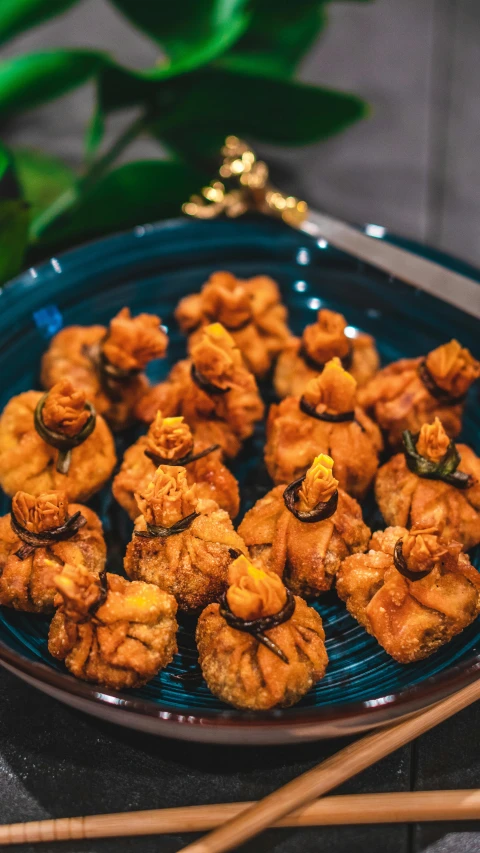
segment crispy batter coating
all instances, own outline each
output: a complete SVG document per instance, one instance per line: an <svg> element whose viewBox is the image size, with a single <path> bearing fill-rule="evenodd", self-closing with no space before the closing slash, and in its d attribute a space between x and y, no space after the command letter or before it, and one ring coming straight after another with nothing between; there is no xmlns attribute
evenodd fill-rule
<svg viewBox="0 0 480 853"><path fill-rule="evenodd" d="M0 418L0 484L5 492L11 496L21 488L34 495L57 489L66 489L71 500L86 501L107 482L116 463L116 457L113 436L104 419L97 414L94 430L85 441L72 449L70 466L67 475L56 470L59 451L44 440L35 429L34 414L42 392L28 391L10 399ZM85 392L76 389L70 380L60 380L48 394L43 409L43 422L49 429L70 438L76 435L84 426L90 415L85 409Z"/></svg>
<svg viewBox="0 0 480 853"><path fill-rule="evenodd" d="M136 497L142 514L136 519L134 535L127 548L124 564L127 575L133 579L141 579L155 584L175 596L180 609L186 611L196 611L219 598L225 588L228 568L234 557L240 553L247 553L246 545L234 529L230 517L213 501L199 499L196 485L189 485L186 470L182 467L160 466L148 486ZM184 530L164 538L158 535L146 537L141 534L149 531L148 525L170 528L193 513L199 514Z"/></svg>
<svg viewBox="0 0 480 853"><path fill-rule="evenodd" d="M140 513L134 494L145 490L155 473L157 466L153 460L146 455L146 451L166 459L173 465L189 454L198 454L210 446L200 439L194 439L190 429L182 417L164 418L158 413L146 436L142 436L134 445L127 449L119 472L113 481L112 490L115 498L125 509L134 521ZM220 448L197 460L183 464L187 472L187 480L189 485L197 484L197 493L199 498L213 500L233 518L238 514L240 501L238 484L234 476L222 462Z"/></svg>
<svg viewBox="0 0 480 853"><path fill-rule="evenodd" d="M300 520L285 506L283 495L286 487L281 485L271 490L264 498L260 499L246 515L239 527L239 532L248 547L251 558L262 567L279 575L294 593L304 596L317 596L331 587L341 561L349 554L366 550L370 536L370 530L363 522L361 509L357 501L339 488L337 510L329 517L313 523ZM319 502L328 500L339 484L332 474L333 460L327 456L321 456L311 464L299 495L298 508L303 512L312 511Z"/></svg>
<svg viewBox="0 0 480 853"><path fill-rule="evenodd" d="M128 308L124 308L111 321L108 328L100 325L84 327L80 326L66 327L54 337L42 360L41 378L43 386L48 389L65 377L70 377L76 389L83 389L98 413L103 415L114 430L123 429L134 420L133 411L137 402L150 386L144 372L149 362L165 355L168 341L167 337L160 325L160 319L154 315L144 314L132 317Z"/></svg>
<svg viewBox="0 0 480 853"><path fill-rule="evenodd" d="M427 479L409 470L404 452L397 454L379 469L375 483L376 500L387 525L435 527L444 539L459 541L467 551L480 542L480 460L468 445L458 444L457 449L462 459L457 469L470 475L472 479L472 486L462 489L441 480ZM418 453L433 462L438 462L444 457L450 441L437 417L434 423L422 425L416 448Z"/></svg>
<svg viewBox="0 0 480 853"><path fill-rule="evenodd" d="M456 437L461 430L464 402L461 398L480 374L480 364L455 339L429 353L426 358L402 359L385 367L358 393L359 404L373 415L380 426L386 433L390 445L394 448L401 447L402 432L407 429L416 434L424 423L432 421L435 416L439 417L449 437ZM419 373L423 361L438 391L436 396L430 392ZM439 397L442 392L458 402Z"/></svg>
<svg viewBox="0 0 480 853"><path fill-rule="evenodd" d="M202 327L213 322L219 322L228 330L241 352L249 370L257 377L262 378L268 373L275 359L291 336L287 324L287 308L282 304L278 284L267 276L257 276L248 280L238 279L231 273L219 271L212 274L199 293L190 295L183 298L176 309L175 316L183 332L188 335L190 349L199 339Z"/></svg>
<svg viewBox="0 0 480 853"><path fill-rule="evenodd" d="M174 598L156 586L138 581L131 582L114 574L106 574L104 591L100 579L81 566L68 565L54 578L58 593L55 603L58 608L50 627L48 646L51 654L56 658L64 661L70 672L78 678L108 686L115 689L138 687L146 683L171 662L177 650L176 637L177 626L176 617L177 606Z"/></svg>
<svg viewBox="0 0 480 853"><path fill-rule="evenodd" d="M12 500L12 507L18 522L30 532L40 534L59 526L80 510L88 523L79 529L72 538L36 548L33 553L22 560L15 555L24 543L12 530L10 513L0 518L0 603L18 610L47 613L52 611L55 593L54 578L67 562L73 562L77 565L84 566L95 574L102 572L106 558L106 549L100 520L92 510L79 504L68 504L67 493L60 491L35 496L19 491Z"/></svg>
<svg viewBox="0 0 480 853"><path fill-rule="evenodd" d="M336 589L339 595L346 603L349 611L383 647L399 663L408 663L426 658L470 624L476 617L480 608L480 576L458 543L441 539L430 530L412 529L411 534L403 527L392 527L373 535L368 553L351 555L343 562L337 575ZM426 570L430 573L412 581L398 571L394 564L393 553L395 544L402 539L402 548L408 569L415 572Z"/></svg>
<svg viewBox="0 0 480 853"><path fill-rule="evenodd" d="M360 387L366 384L377 372L379 365L379 358L373 337L365 333L357 332L353 338L347 337L345 333L347 322L341 314L327 309L321 309L318 313L316 322L306 327L301 338L291 338L279 356L274 376L274 385L278 395L282 398L289 396L302 396L309 381L318 375L326 363L335 357L342 359L349 372L353 375Z"/></svg>
<svg viewBox="0 0 480 853"><path fill-rule="evenodd" d="M356 404L356 383L354 378L344 370L339 359L334 357L325 367L322 373L308 382L303 397L286 397L280 404L271 406L267 423L267 440L265 448L265 462L270 475L276 484L289 483L305 473L315 456L320 452L330 455L335 459L335 474L342 488L354 497L360 499L364 497L373 480L378 467L378 455L383 443L379 428ZM301 409L302 398L317 415L337 416L347 412L354 412L354 419L344 422L334 422L319 419Z"/></svg>
<svg viewBox="0 0 480 853"><path fill-rule="evenodd" d="M288 662L281 660L277 654L259 642L255 636L230 626L222 615L218 604L210 604L199 617L196 635L200 665L209 690L221 700L239 708L251 710L266 710L276 707L288 707L298 702L309 689L324 676L328 661L324 640L325 636L320 616L300 598L295 597L295 609L289 619L265 631L264 635L284 653ZM241 556L230 566L227 598L231 611L238 617L249 620L278 613L285 605L286 591L277 575L266 573Z"/></svg>
<svg viewBox="0 0 480 853"><path fill-rule="evenodd" d="M180 362L173 368L167 380L151 389L139 402L136 408L137 417L150 424L160 409L165 417L183 415L195 434L208 444L219 443L227 456L231 458L237 455L244 440L252 435L255 423L263 417L264 409L253 374L246 368L241 353L231 336L218 322L202 329L201 335L191 349L191 358ZM197 376L201 377L201 386L192 377L192 366Z"/></svg>

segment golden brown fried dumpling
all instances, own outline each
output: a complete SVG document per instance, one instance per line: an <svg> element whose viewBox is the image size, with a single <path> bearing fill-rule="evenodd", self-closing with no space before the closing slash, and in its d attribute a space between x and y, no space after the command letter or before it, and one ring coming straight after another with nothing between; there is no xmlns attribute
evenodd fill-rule
<svg viewBox="0 0 480 853"><path fill-rule="evenodd" d="M321 374L310 380L303 395L299 397L287 397L278 405L271 405L267 426L267 442L265 448L265 462L270 475L275 483L288 483L304 474L315 457L322 452L335 458L334 473L342 489L358 499L363 498L372 482L378 467L378 454L382 447L381 431L356 404L356 381L342 366L339 358L333 358L326 366Z"/></svg>
<svg viewBox="0 0 480 853"><path fill-rule="evenodd" d="M200 500L196 486L188 484L185 468L161 465L152 480L137 499L141 515L137 518L133 537L127 548L124 564L127 575L132 579L139 579L154 583L174 596L181 610L195 611L218 599L225 588L229 565L238 554L247 552L246 546L234 529L230 517L213 501Z"/></svg>
<svg viewBox="0 0 480 853"><path fill-rule="evenodd" d="M77 504L69 504L66 492L56 491L35 497L24 492L17 492L12 502L12 513L0 518L0 603L18 610L37 612L52 612L55 593L54 579L65 563L72 562L98 575L104 568L106 551L101 522L95 513L87 507Z"/></svg>
<svg viewBox="0 0 480 853"><path fill-rule="evenodd" d="M298 702L309 689L324 676L328 661L322 620L316 611L299 598L288 592L278 576L260 569L241 556L231 564L228 577L229 585L226 595L220 604L210 604L199 617L196 634L201 670L211 692L221 700L241 709L266 710L276 707L288 707Z"/></svg>
<svg viewBox="0 0 480 853"><path fill-rule="evenodd" d="M291 336L287 324L287 310L281 302L280 294L277 283L267 276L257 276L248 280L238 279L231 273L220 271L212 274L199 293L186 296L180 302L174 314L182 331L189 336L189 349L199 339L202 327L213 322L220 322L229 332L241 352L249 370L257 377L264 377L270 369L275 359Z"/></svg>
<svg viewBox="0 0 480 853"><path fill-rule="evenodd" d="M116 457L113 437L104 419L91 411L83 390L77 390L69 379L59 381L45 396L41 392L29 391L12 398L5 408L0 418L0 484L5 492L11 496L20 489L24 489L35 496L54 489L66 489L71 500L86 501L107 482L116 463ZM60 449L70 447L70 451Z"/></svg>
<svg viewBox="0 0 480 853"><path fill-rule="evenodd" d="M76 389L82 389L99 414L103 415L114 430L123 429L134 420L134 406L150 385L143 371L152 360L165 356L168 340L157 316L145 314L132 317L128 308L124 308L111 321L108 328L100 325L92 326L72 326L64 328L53 338L47 351L43 357L41 376L43 386L48 389L61 380L67 377L71 379Z"/></svg>
<svg viewBox="0 0 480 853"><path fill-rule="evenodd" d="M480 374L480 365L458 341L452 340L429 353L425 358L402 359L385 367L359 393L358 399L361 406L372 414L379 425L386 432L390 446L397 448L401 446L403 431L407 429L414 433L418 432L423 424L433 421L435 415L439 417L449 437L456 437L461 430L465 394Z"/></svg>
<svg viewBox="0 0 480 853"><path fill-rule="evenodd" d="M435 527L444 539L460 541L466 550L480 543L480 460L467 445L456 444L448 438L440 420L436 418L433 424L424 424L418 435L405 434L404 452L392 457L378 472L375 484L376 499L386 523L390 525Z"/></svg>
<svg viewBox="0 0 480 853"><path fill-rule="evenodd" d="M301 481L295 481L287 487L277 486L261 499L255 505L246 515L239 528L239 532L248 547L251 558L265 569L281 576L288 587L297 594L305 596L317 596L331 587L341 561L349 554L365 550L370 537L370 530L363 522L361 509L358 503L338 486L338 482L332 475L333 460L325 455L320 455L314 461Z"/></svg>
<svg viewBox="0 0 480 853"><path fill-rule="evenodd" d="M191 358L180 362L173 368L167 380L151 389L138 404L136 411L138 417L148 423L153 421L159 409L165 417L183 415L195 435L209 444L220 444L226 455L231 458L238 453L243 442L252 435L255 423L263 417L264 409L253 374L246 368L241 353L231 336L219 322L203 328L201 335L191 350Z"/></svg>
<svg viewBox="0 0 480 853"><path fill-rule="evenodd" d="M326 309L321 309L318 313L316 322L306 327L301 338L291 338L284 348L278 359L274 377L275 390L281 398L289 396L302 396L309 381L318 375L323 369L326 363L335 357L339 358L347 370L354 376L358 385L362 386L374 376L379 366L379 358L373 338L368 334L357 332L353 338L349 338L345 333L347 326L345 318L339 313Z"/></svg>
<svg viewBox="0 0 480 853"><path fill-rule="evenodd" d="M55 603L58 608L50 627L48 645L50 653L56 658L63 661L70 672L78 678L118 689L138 687L146 683L171 662L177 650L176 637L177 626L176 617L177 606L174 598L156 586L138 581L131 582L119 576L108 573L100 579L82 566L66 565L54 579L58 593Z"/></svg>
<svg viewBox="0 0 480 853"><path fill-rule="evenodd" d="M194 438L190 429L182 417L163 418L161 412L157 412L156 419L151 425L146 436L140 437L136 443L127 449L119 472L113 481L112 490L117 501L126 509L133 521L140 513L134 494L142 491L148 486L159 464L182 466L186 468L188 485L197 484L197 494L199 498L213 500L233 518L238 514L240 500L238 484L234 476L222 462L220 449Z"/></svg>
<svg viewBox="0 0 480 853"><path fill-rule="evenodd" d="M344 560L337 575L336 587L339 595L346 603L349 611L383 647L399 663L409 663L427 657L474 621L480 609L480 576L458 543L440 539L433 529L414 529L409 533L404 527L391 527L373 535L368 553L353 555Z"/></svg>

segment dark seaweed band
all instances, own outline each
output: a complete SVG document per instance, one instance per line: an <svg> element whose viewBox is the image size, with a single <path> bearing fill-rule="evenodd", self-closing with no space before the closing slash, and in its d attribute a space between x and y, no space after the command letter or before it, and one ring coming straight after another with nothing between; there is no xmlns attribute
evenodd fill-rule
<svg viewBox="0 0 480 853"><path fill-rule="evenodd" d="M321 421L336 423L351 422L355 420L355 411L353 410L334 414L325 412L321 413L318 413L313 405L307 402L302 395L299 405L302 411L309 416Z"/></svg>
<svg viewBox="0 0 480 853"><path fill-rule="evenodd" d="M21 539L24 544L20 549L15 552L15 556L22 561L32 554L36 548L48 546L57 542L65 541L73 537L80 529L86 525L87 521L79 510L67 520L65 524L53 529L37 534L29 531L19 523L12 509L10 519L11 527L14 533Z"/></svg>
<svg viewBox="0 0 480 853"><path fill-rule="evenodd" d="M147 523L147 530L145 531L136 530L133 534L137 537L146 538L166 538L186 531L192 523L200 514L196 512L194 512L189 515L181 519L170 527L166 527L159 525L152 525Z"/></svg>
<svg viewBox="0 0 480 853"><path fill-rule="evenodd" d="M414 582L419 580L429 575L434 568L424 571L414 572L408 569L406 563L403 553L402 546L403 548L403 542L400 538L396 543L394 551L394 563L397 570L407 579Z"/></svg>
<svg viewBox="0 0 480 853"><path fill-rule="evenodd" d="M241 556L244 556L242 552L234 548L230 547L228 549L231 559L234 560Z"/></svg>
<svg viewBox="0 0 480 853"><path fill-rule="evenodd" d="M220 613L230 627L243 632L251 634L257 641L265 646L280 658L284 663L288 664L289 660L284 653L271 639L266 636L264 632L273 628L289 620L293 614L295 609L295 600L290 590L286 589L287 599L285 605L278 613L253 620L244 620L234 615L229 607L226 593L224 593L220 600Z"/></svg>
<svg viewBox="0 0 480 853"><path fill-rule="evenodd" d="M99 596L97 600L90 606L89 611L89 617L95 617L98 610L105 602L108 594L108 584L107 580L106 569L103 569L99 574L98 578L100 587Z"/></svg>
<svg viewBox="0 0 480 853"><path fill-rule="evenodd" d="M192 362L191 369L191 378L197 386L208 394L215 395L222 395L231 390L230 387L225 388L221 388L211 383L198 371Z"/></svg>
<svg viewBox="0 0 480 853"><path fill-rule="evenodd" d="M439 462L434 462L420 455L416 449L419 433L413 434L408 430L404 430L403 435L404 453L407 466L411 472L422 478L440 480L459 489L466 489L471 487L475 481L471 475L457 470L461 459L453 439L449 444L446 454Z"/></svg>
<svg viewBox="0 0 480 853"><path fill-rule="evenodd" d="M59 451L56 466L57 473L68 474L71 462L71 450L80 445L92 434L96 424L96 413L94 407L88 402L85 403L85 408L90 414L88 419L80 431L76 436L67 436L52 430L46 427L43 420L43 409L48 395L48 391L40 399L35 409L34 416L34 425L37 432L45 442Z"/></svg>
<svg viewBox="0 0 480 853"><path fill-rule="evenodd" d="M179 459L175 460L165 458L147 449L144 450L145 455L158 467L159 465L174 466L179 466L184 467L205 457L220 448L220 444L215 444L196 454L191 453Z"/></svg>
<svg viewBox="0 0 480 853"><path fill-rule="evenodd" d="M285 505L290 512L301 522L312 523L327 519L335 513L338 503L338 489L334 492L329 500L325 502L320 502L311 510L307 512L298 510L294 505L298 500L298 492L301 485L305 479L306 474L286 486L283 496Z"/></svg>
<svg viewBox="0 0 480 853"><path fill-rule="evenodd" d="M437 384L427 365L425 359L418 365L418 374L427 391L435 398L447 405L453 405L463 403L466 397L466 394L455 397Z"/></svg>
<svg viewBox="0 0 480 853"><path fill-rule="evenodd" d="M307 366L314 371L320 373L322 372L326 364L331 358L324 362L319 362L310 355L302 342L298 354ZM349 370L351 368L353 360L353 347L350 343L349 350L345 356L340 359L342 365L345 370Z"/></svg>

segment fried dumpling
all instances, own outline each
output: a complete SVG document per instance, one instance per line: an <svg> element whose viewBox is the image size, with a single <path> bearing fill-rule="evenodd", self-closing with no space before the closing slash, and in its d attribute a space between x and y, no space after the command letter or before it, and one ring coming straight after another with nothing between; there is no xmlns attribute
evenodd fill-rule
<svg viewBox="0 0 480 853"><path fill-rule="evenodd" d="M181 300L174 314L182 331L189 336L189 349L198 341L203 327L217 321L226 328L240 350L248 368L257 377L262 378L268 373L275 359L291 336L287 324L287 310L282 303L278 286L274 280L266 276L257 276L250 279L239 279L229 272L218 271L212 274L199 293L188 295Z"/></svg>
<svg viewBox="0 0 480 853"><path fill-rule="evenodd" d="M366 550L370 536L370 530L363 522L361 509L357 501L342 490L332 472L333 460L325 455L319 455L303 477L287 486L277 486L255 504L242 521L238 531L248 547L251 558L260 566L283 577L284 582L294 593L304 596L316 596L330 589L341 561L349 554Z"/></svg>
<svg viewBox="0 0 480 853"><path fill-rule="evenodd" d="M404 435L404 452L397 454L378 470L375 485L376 500L387 525L434 527L445 540L457 540L468 550L480 542L480 460L468 445L454 443L447 435L438 417L432 424L424 424L416 436L407 431Z"/></svg>
<svg viewBox="0 0 480 853"><path fill-rule="evenodd" d="M379 428L356 404L356 381L342 366L339 358L333 358L325 367L322 373L309 381L302 396L286 397L280 404L271 406L267 426L267 440L265 448L265 462L270 475L276 484L291 482L304 474L318 453L328 454L335 459L334 473L342 489L358 499L363 498L372 482L378 467L378 454L382 447L382 440Z"/></svg>
<svg viewBox="0 0 480 853"><path fill-rule="evenodd" d="M155 420L151 425L146 436L142 436L125 453L120 470L114 479L112 489L114 496L134 521L140 513L135 497L135 493L141 493L149 484L159 464L186 467L188 485L196 483L198 497L204 499L212 499L233 518L238 514L240 500L238 484L234 476L222 462L221 449L217 446L208 444L194 436L182 416L165 418L158 411Z"/></svg>
<svg viewBox="0 0 480 853"><path fill-rule="evenodd" d="M274 377L274 386L279 397L296 396L300 397L304 392L309 381L317 376L323 369L326 363L335 357L339 358L344 366L355 378L360 388L374 376L379 366L379 358L373 337L365 333L358 332L351 338L346 335L347 322L341 314L327 309L321 309L318 313L316 322L306 327L301 338L291 338L284 348L278 359Z"/></svg>
<svg viewBox="0 0 480 853"><path fill-rule="evenodd" d="M253 374L245 366L241 353L231 336L219 322L202 328L202 332L191 351L191 358L180 362L174 367L166 381L154 387L140 401L136 409L138 417L148 423L153 421L159 409L166 416L183 416L196 435L209 444L219 444L226 455L231 458L237 455L244 441L252 435L255 424L263 417L264 409Z"/></svg>
<svg viewBox="0 0 480 853"><path fill-rule="evenodd" d="M472 384L480 376L480 363L473 358L468 349L462 347L458 341L452 340L432 351L424 358L402 359L383 368L358 394L359 404L373 416L387 436L389 444L394 448L400 448L404 429L417 434L424 423L429 423L438 415L447 434L453 438L460 433L466 394Z"/></svg>
<svg viewBox="0 0 480 853"><path fill-rule="evenodd" d="M286 589L279 577L252 564L243 555L230 565L227 591L220 603L211 603L199 617L196 634L200 666L210 691L221 700L238 708L252 710L266 710L276 707L288 707L298 702L309 689L324 676L328 661L322 620L316 611Z"/></svg>
<svg viewBox="0 0 480 853"><path fill-rule="evenodd" d="M368 553L351 555L344 560L337 575L336 587L339 595L346 603L350 612L395 660L401 663L410 663L427 657L474 621L480 609L480 575L461 548L461 544L440 539L434 528L421 529L413 528L410 533L404 527L391 527L373 535Z"/></svg>
<svg viewBox="0 0 480 853"><path fill-rule="evenodd" d="M41 378L43 386L48 389L64 378L70 378L77 389L82 389L99 414L103 415L114 430L121 430L133 422L135 404L150 386L144 372L151 361L165 356L168 340L157 316L145 314L132 317L128 308L124 308L111 320L108 328L100 325L90 326L72 326L62 329L52 340L42 360Z"/></svg>
<svg viewBox="0 0 480 853"><path fill-rule="evenodd" d="M86 501L104 485L111 475L116 462L116 457L113 437L104 419L93 410L83 390L78 390L68 378L60 381L45 395L40 392L28 391L12 398L0 417L0 484L5 492L11 496L21 488L34 495L57 489L67 490L71 500Z"/></svg>
<svg viewBox="0 0 480 853"><path fill-rule="evenodd" d="M117 689L138 687L146 683L171 662L177 650L176 637L177 628L175 599L154 585L137 581L131 582L117 575L108 573L99 577L80 566L67 565L55 576L55 584L58 591L55 602L57 610L50 626L48 648L53 657L63 661L70 672L78 678Z"/></svg>
<svg viewBox="0 0 480 853"><path fill-rule="evenodd" d="M106 558L106 548L100 520L92 510L79 504L69 504L66 492L57 491L34 496L21 491L13 497L11 513L0 518L0 604L19 610L35 612L52 612L55 594L55 577L66 563L72 562L87 569L97 575L103 570Z"/></svg>
<svg viewBox="0 0 480 853"><path fill-rule="evenodd" d="M228 567L237 554L247 553L246 546L234 529L230 517L214 501L199 499L196 485L189 485L186 470L181 467L160 465L148 486L136 496L141 513L135 523L134 535L127 548L124 564L127 575L132 579L139 579L154 583L175 597L181 610L196 611L219 598L226 586Z"/></svg>

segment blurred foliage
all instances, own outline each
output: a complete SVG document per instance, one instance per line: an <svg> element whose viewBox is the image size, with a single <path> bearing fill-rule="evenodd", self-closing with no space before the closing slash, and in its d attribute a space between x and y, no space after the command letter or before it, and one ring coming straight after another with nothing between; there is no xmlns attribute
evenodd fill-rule
<svg viewBox="0 0 480 853"><path fill-rule="evenodd" d="M0 147L0 282L19 271L27 251L37 256L48 251L140 223L178 214L185 199L210 179L223 138L229 133L280 145L304 145L324 139L366 115L367 104L354 94L299 83L295 76L300 62L326 25L329 0L177 0L172 4L162 0L109 0L133 24L159 45L159 59L153 67L142 71L128 68L106 52L83 49L59 49L17 56L0 63L0 122L4 127L13 116L57 98L90 80L95 82L97 95L95 110L85 136L85 164L78 175L65 164L45 153ZM0 45L38 24L73 7L78 0L0 0ZM118 158L141 133L151 136L170 152L168 159L142 161L115 166ZM108 148L103 144L105 128L111 113L135 106L138 116Z"/></svg>

